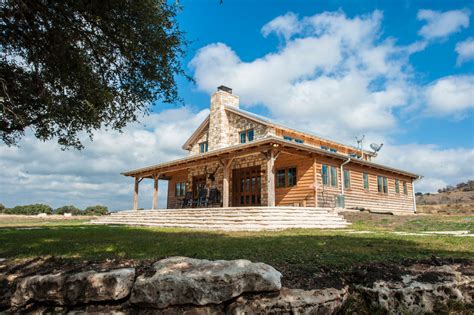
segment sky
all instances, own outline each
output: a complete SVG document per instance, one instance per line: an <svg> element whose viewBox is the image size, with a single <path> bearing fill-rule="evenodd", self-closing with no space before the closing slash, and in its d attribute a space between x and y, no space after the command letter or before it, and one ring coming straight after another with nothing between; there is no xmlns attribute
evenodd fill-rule
<svg viewBox="0 0 474 315"><path fill-rule="evenodd" d="M264 1L208 0L180 0L179 24L190 43L183 59L184 70L193 78L194 82L178 77L179 91L185 105L152 104L152 114L129 126L121 133L102 130L96 133L93 142L85 140L86 149L62 151L55 142L40 142L28 133L16 148L0 144L0 202L9 207L20 204L45 203L55 207L72 204L81 207L103 203L113 210L129 209L132 204L133 179L122 176L119 172L175 159L187 155L180 147L208 114L209 96L222 84L231 87L240 98L242 108L269 117L286 125L309 131L330 139L356 146L355 137L365 136L364 147L368 149L370 143L385 143L375 162L414 172L424 177L414 185L417 191L428 192L474 178L474 3L470 1L308 1L298 0ZM144 180L140 187L139 207L150 208L152 200L152 181ZM165 207L167 182L159 181L159 206Z"/></svg>

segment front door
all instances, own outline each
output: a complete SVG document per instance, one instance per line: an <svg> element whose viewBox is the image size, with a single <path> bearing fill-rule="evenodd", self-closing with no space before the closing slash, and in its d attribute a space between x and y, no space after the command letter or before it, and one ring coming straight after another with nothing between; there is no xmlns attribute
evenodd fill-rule
<svg viewBox="0 0 474 315"><path fill-rule="evenodd" d="M233 169L233 188L232 192L233 198L232 206L257 206L261 205L261 171L259 166L252 167L237 169Z"/></svg>
<svg viewBox="0 0 474 315"><path fill-rule="evenodd" d="M193 187L192 185L193 197L194 199L198 198L199 192L200 190L206 186L206 175L200 175L198 176L194 176L193 179Z"/></svg>

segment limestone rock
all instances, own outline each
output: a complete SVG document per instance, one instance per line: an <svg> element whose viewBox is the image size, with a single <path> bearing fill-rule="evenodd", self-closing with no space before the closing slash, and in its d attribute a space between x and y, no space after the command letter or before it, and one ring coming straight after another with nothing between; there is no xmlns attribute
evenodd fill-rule
<svg viewBox="0 0 474 315"><path fill-rule="evenodd" d="M457 302L466 305L472 305L474 294L474 276L463 273L459 270L460 265L428 266L416 266L416 265L408 268L409 273L403 274L400 281L392 280L381 280L374 282L372 286L367 287L362 285L356 286L357 290L364 296L371 300L373 305L385 310L391 314L413 314L436 313L451 302Z"/></svg>
<svg viewBox="0 0 474 315"><path fill-rule="evenodd" d="M160 308L164 308L174 305L192 304L197 305L218 304L238 296L245 292L255 292L278 291L281 287L281 274L271 266L261 263L253 263L247 260L219 261L202 260L183 257L173 257L159 261L153 265L156 274L150 277L143 275L137 278L132 291L131 302L139 305Z"/></svg>
<svg viewBox="0 0 474 315"><path fill-rule="evenodd" d="M289 289L285 288L281 289L280 293L271 295L267 294L263 295L244 296L240 297L234 302L228 306L227 313L236 315L255 314L333 314L341 308L348 295L348 289L347 287L340 289L330 288L318 290L311 290Z"/></svg>
<svg viewBox="0 0 474 315"><path fill-rule="evenodd" d="M60 305L71 305L92 302L112 301L122 299L129 295L134 282L135 272L134 268L125 268L102 272L89 271L68 275L60 273L55 274L39 275L26 277L18 280L14 293L11 299L11 306L21 306L27 304L31 301L42 303L45 302Z"/></svg>
<svg viewBox="0 0 474 315"><path fill-rule="evenodd" d="M100 272L90 271L78 273L68 277L65 283L66 297L70 304L79 304L93 302L110 301L114 301L122 299L126 297L130 294L134 282L135 274L135 270L132 268L124 268L105 272Z"/></svg>

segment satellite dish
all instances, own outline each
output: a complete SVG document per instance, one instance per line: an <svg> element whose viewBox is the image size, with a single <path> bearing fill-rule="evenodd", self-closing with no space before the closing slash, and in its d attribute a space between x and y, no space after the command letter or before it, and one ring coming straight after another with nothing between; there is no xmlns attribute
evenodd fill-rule
<svg viewBox="0 0 474 315"><path fill-rule="evenodd" d="M380 145L376 143L372 143L371 145L370 143L370 147L374 150L374 153L376 153L382 148L383 144L382 142Z"/></svg>

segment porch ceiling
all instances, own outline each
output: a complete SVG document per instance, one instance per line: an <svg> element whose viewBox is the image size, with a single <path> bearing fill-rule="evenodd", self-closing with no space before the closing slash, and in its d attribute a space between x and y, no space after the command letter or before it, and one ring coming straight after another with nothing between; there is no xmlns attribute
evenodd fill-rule
<svg viewBox="0 0 474 315"><path fill-rule="evenodd" d="M157 174L163 174L186 169L190 167L224 160L231 158L242 157L267 151L271 149L276 149L291 154L304 155L309 156L320 155L339 160L346 161L349 157L343 154L330 152L317 147L305 144L290 142L280 138L272 136L266 138L253 141L249 143L235 145L201 154L185 157L181 159L132 170L121 173L122 175L127 176L146 178L151 178ZM352 163L358 164L395 173L400 174L413 178L419 178L419 176L413 173L358 159L351 159ZM163 175L159 179L166 179Z"/></svg>

